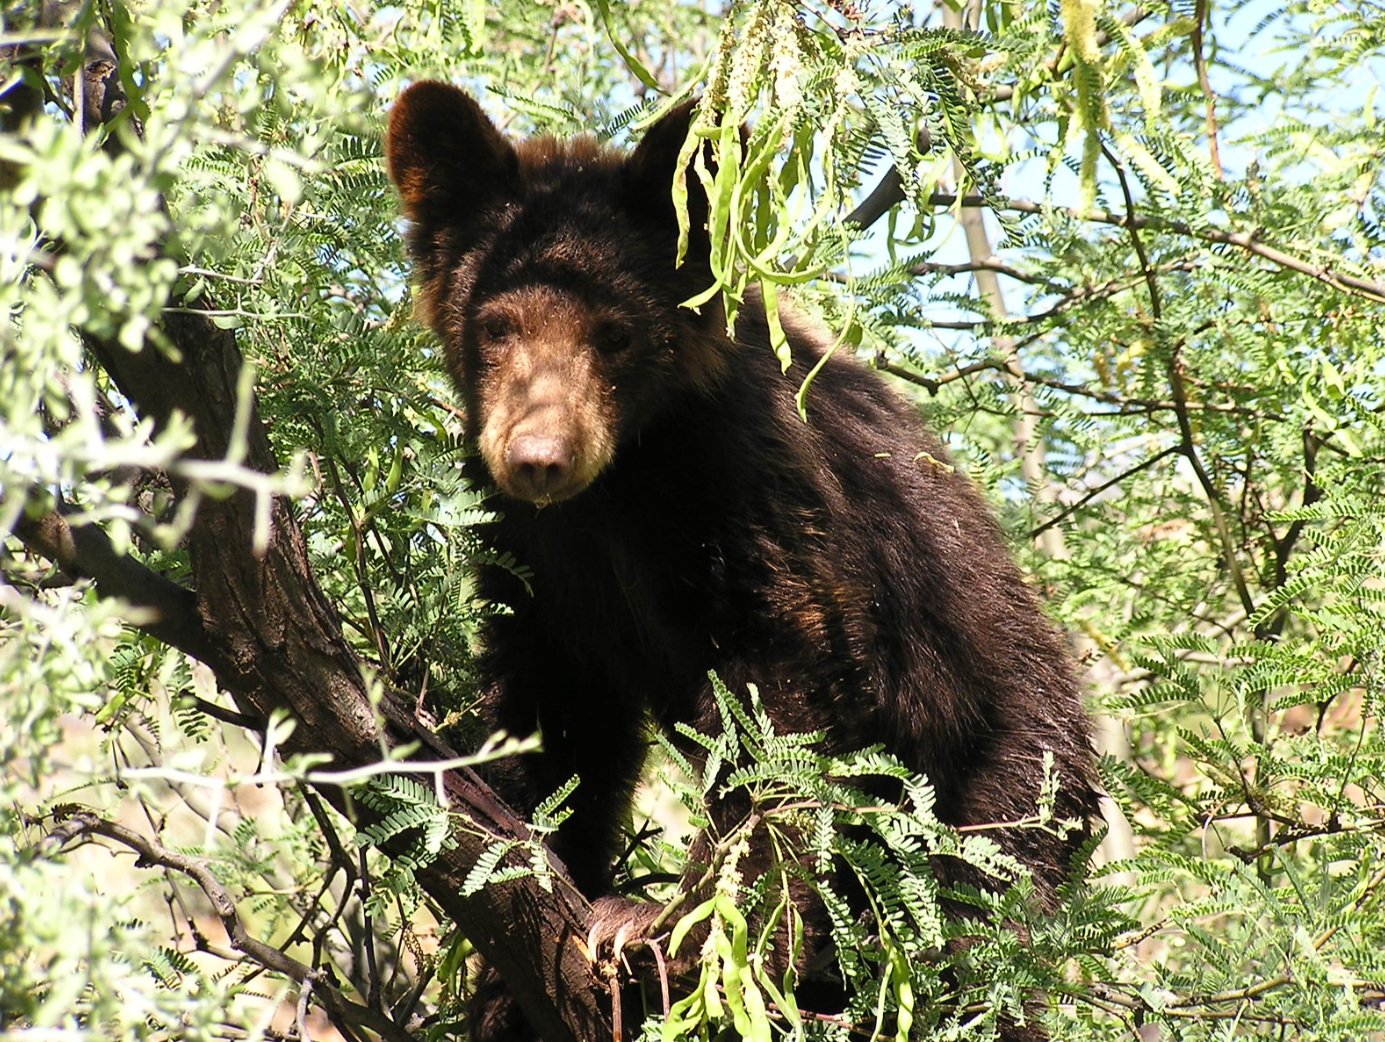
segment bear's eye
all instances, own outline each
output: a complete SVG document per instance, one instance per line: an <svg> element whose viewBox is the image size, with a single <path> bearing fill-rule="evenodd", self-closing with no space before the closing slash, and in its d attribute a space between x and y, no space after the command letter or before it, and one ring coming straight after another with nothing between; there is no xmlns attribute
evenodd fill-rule
<svg viewBox="0 0 1385 1042"><path fill-rule="evenodd" d="M513 325L509 318L502 316L493 316L484 320L483 327L487 339L494 341L505 340L513 331Z"/></svg>
<svg viewBox="0 0 1385 1042"><path fill-rule="evenodd" d="M607 353L613 353L621 351L629 346L631 339L630 330L622 324L614 322L610 322L602 325L597 331L595 339L598 349Z"/></svg>

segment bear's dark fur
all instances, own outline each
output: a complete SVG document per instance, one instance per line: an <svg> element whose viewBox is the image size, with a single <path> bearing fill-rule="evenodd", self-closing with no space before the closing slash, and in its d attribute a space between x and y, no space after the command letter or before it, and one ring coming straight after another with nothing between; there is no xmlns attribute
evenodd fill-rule
<svg viewBox="0 0 1385 1042"><path fill-rule="evenodd" d="M795 413L794 391L825 348L823 337L784 312L795 366L785 375L771 351L762 304L748 299L730 339L717 306L679 307L710 284L704 204L694 205L687 263L675 268L677 228L669 191L691 113L686 105L653 126L628 157L586 139L507 142L470 97L443 83L419 83L402 94L391 115L386 156L408 217L420 312L441 338L488 481L504 492L503 514L484 537L532 569L532 595L504 569L482 570L479 592L514 609L488 622L481 662L490 724L519 736L541 731L544 751L514 762L495 779L503 797L523 814L577 773L574 813L552 843L580 888L592 899L607 893L620 830L646 751L647 720L716 732L709 669L737 693L756 683L768 713L783 732L821 731L833 752L880 745L935 784L939 817L956 825L1012 821L1033 815L1048 752L1061 779L1057 816L1093 821L1098 805L1087 726L1063 644L1015 568L980 497L905 405L874 374L840 355L827 363L811 388L806 426ZM1016 828L993 833L1004 849L1032 868L1041 900L1050 905L1083 836Z"/></svg>

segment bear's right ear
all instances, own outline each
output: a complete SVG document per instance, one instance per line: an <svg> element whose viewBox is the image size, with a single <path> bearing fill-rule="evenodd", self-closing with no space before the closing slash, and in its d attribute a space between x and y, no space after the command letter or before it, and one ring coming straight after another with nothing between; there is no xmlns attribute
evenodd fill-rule
<svg viewBox="0 0 1385 1042"><path fill-rule="evenodd" d="M515 151L472 98L453 85L425 80L408 87L398 98L390 113L385 149L389 175L399 191L407 217L412 221L457 220L496 195L515 190L518 179L518 163Z"/></svg>

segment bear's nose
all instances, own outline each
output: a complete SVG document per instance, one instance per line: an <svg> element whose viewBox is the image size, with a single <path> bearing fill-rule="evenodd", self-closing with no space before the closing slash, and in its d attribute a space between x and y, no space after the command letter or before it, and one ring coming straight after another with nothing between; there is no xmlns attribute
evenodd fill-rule
<svg viewBox="0 0 1385 1042"><path fill-rule="evenodd" d="M567 484L573 473L574 463L572 448L568 440L558 437L534 434L519 434L510 443L506 454L514 493L539 503L555 498Z"/></svg>

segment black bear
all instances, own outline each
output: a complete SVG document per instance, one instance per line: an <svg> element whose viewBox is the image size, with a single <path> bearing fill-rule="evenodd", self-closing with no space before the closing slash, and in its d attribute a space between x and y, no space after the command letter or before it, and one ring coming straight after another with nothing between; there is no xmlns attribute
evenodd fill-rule
<svg viewBox="0 0 1385 1042"><path fill-rule="evenodd" d="M581 782L553 846L587 897L607 895L620 833L646 752L648 722L716 731L717 713L707 674L712 670L735 692L755 683L771 718L783 732L822 731L829 751L881 746L935 785L939 817L956 825L1013 821L1033 814L1048 753L1060 777L1057 816L1094 821L1098 800L1086 720L1064 647L1013 564L982 500L905 403L850 358L832 357L811 387L806 425L796 413L794 391L826 348L823 337L784 310L795 365L785 374L771 351L763 304L748 298L729 337L718 305L679 306L711 284L705 200L690 204L693 232L684 264L675 265L678 233L670 189L693 109L686 104L656 123L628 156L587 139L507 141L468 95L446 84L423 81L402 93L388 122L387 161L407 216L420 313L441 338L480 458L475 479L503 492L503 513L484 538L532 569L531 590L499 567L478 576L480 595L513 609L488 621L480 661L489 723L518 736L541 732L543 751L509 763L494 780L502 796L524 814L575 773ZM1084 834L1013 828L996 834L1001 847L1032 868L1041 900L1050 903ZM473 1034L519 1033L516 1019L482 1010Z"/></svg>

